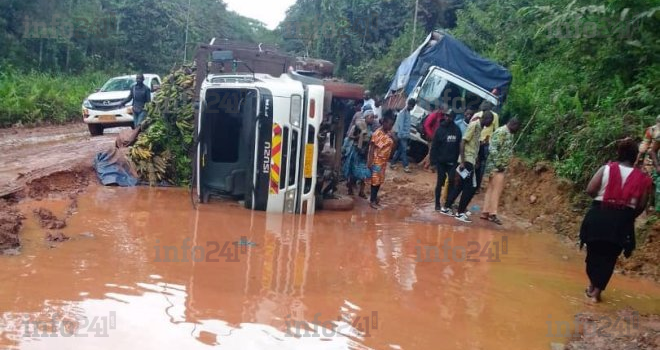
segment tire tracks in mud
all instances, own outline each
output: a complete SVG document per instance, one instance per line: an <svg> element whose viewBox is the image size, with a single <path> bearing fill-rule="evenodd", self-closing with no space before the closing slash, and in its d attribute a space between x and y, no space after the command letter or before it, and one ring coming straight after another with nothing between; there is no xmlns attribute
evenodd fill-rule
<svg viewBox="0 0 660 350"><path fill-rule="evenodd" d="M29 129L18 128L0 130L0 198L8 196L24 190L31 182L48 176L57 173L69 171L78 167L91 168L93 158L96 154L113 146L116 135L112 130L107 130L104 136L90 137L85 124L70 124L61 126L52 126Z"/></svg>

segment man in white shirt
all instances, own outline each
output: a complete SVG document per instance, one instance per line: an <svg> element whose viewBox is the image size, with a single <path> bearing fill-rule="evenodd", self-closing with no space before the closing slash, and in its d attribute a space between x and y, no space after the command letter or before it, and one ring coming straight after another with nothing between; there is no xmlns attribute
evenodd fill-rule
<svg viewBox="0 0 660 350"><path fill-rule="evenodd" d="M374 99L371 96L371 92L368 90L367 89L364 93L363 98L364 102L363 103L363 108L367 106L367 105L371 106L372 110L376 108Z"/></svg>
<svg viewBox="0 0 660 350"><path fill-rule="evenodd" d="M382 100L381 98L377 96L374 101L374 106L376 107L372 110L374 110L375 120L379 123L381 123L382 119Z"/></svg>

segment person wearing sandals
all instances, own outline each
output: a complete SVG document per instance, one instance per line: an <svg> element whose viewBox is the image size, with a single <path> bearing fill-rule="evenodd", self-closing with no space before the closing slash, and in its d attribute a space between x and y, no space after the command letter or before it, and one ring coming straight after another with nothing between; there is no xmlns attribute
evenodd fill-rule
<svg viewBox="0 0 660 350"><path fill-rule="evenodd" d="M520 123L517 118L512 118L506 125L497 129L492 136L489 147L489 155L485 169L485 174L489 180L485 196L484 208L480 218L484 220L489 220L499 225L503 225L497 214L500 197L504 188L505 172L513 154L514 139L513 135L519 131Z"/></svg>
<svg viewBox="0 0 660 350"><path fill-rule="evenodd" d="M395 122L395 115L393 110L386 110L383 115L382 127L375 131L371 137L369 153L367 161L367 167L371 172L371 187L370 206L374 209L380 209L380 205L378 197L378 193L383 182L384 184L386 167L396 143L396 138L393 133L392 129Z"/></svg>
<svg viewBox="0 0 660 350"><path fill-rule="evenodd" d="M583 219L580 231L580 250L586 244L587 250L586 261L586 271L590 284L585 291L586 296L594 302L601 302L601 293L605 290L612 275L618 258L623 250L626 259L631 256L636 244L635 239L635 220L644 210L651 186L651 179L639 169L635 168L634 164L637 156L638 146L634 140L627 138L617 142L617 161L609 163L599 169L589 182L586 193L594 199L591 207Z"/></svg>
<svg viewBox="0 0 660 350"><path fill-rule="evenodd" d="M455 218L460 221L470 224L471 220L467 212L467 208L475 193L477 186L475 170L477 166L478 155L480 146L480 139L482 128L490 126L493 121L493 114L489 111L485 111L483 115L470 123L466 131L462 136L462 140L460 144L460 164L456 170L462 174L460 184L453 189L449 194L444 207L440 211L441 214L454 216L450 209L459 196L461 197ZM452 175L456 172L452 172Z"/></svg>
<svg viewBox="0 0 660 350"><path fill-rule="evenodd" d="M367 167L367 158L370 140L374 130L375 123L373 111L370 109L364 112L364 118L359 118L355 121L355 125L349 130L348 138L353 142L348 152L343 167L343 174L347 181L348 194L353 195L355 185L359 184L359 196L366 199L365 188L365 181L371 176L371 172Z"/></svg>

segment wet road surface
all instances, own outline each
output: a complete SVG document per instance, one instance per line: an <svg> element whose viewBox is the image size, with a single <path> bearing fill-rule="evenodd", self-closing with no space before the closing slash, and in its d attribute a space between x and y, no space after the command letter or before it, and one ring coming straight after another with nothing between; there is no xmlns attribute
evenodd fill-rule
<svg viewBox="0 0 660 350"><path fill-rule="evenodd" d="M79 163L83 163L88 166L96 153L106 150L113 145L120 128L106 129L104 135L92 138L85 123L65 125L35 128L22 128L0 129L0 197L18 191L29 180L45 176L60 171L67 170Z"/></svg>
<svg viewBox="0 0 660 350"><path fill-rule="evenodd" d="M560 243L554 236L490 230L477 225L469 227L431 212L431 208L375 212L361 206L353 213L323 212L311 217L284 216L248 211L233 203L215 203L193 210L187 192L177 189L149 189L93 188L78 199L78 210L62 231L72 239L63 243L46 243L34 217L29 214L23 232L24 247L20 256L0 256L2 287L0 291L0 348L43 349L205 349L212 345L224 349L547 349L551 343L566 341L547 325L571 321L575 313L585 310L611 311L630 306L641 312L660 313L660 287L652 282L615 275L601 305L591 306L584 301L583 255ZM33 208L46 207L63 218L67 201L22 202L22 211L30 214ZM439 261L429 261L418 253L437 253Z"/></svg>

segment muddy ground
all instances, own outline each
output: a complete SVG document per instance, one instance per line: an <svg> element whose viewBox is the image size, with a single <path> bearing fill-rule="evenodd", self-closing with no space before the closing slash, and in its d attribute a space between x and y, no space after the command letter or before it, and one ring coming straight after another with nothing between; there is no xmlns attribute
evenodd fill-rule
<svg viewBox="0 0 660 350"><path fill-rule="evenodd" d="M46 198L63 198L70 201L70 212L77 204L77 195L82 192L91 184L97 183L92 167L93 157L99 152L113 146L117 129L106 131L105 135L91 138L85 124L71 124L36 128L20 128L0 129L0 153L2 157L0 163L0 254L16 254L21 245L19 232L26 215L36 215L32 213L19 213L13 205L22 199L39 200ZM52 217L45 230L61 228L64 221ZM57 239L57 232L47 232L53 237Z"/></svg>
<svg viewBox="0 0 660 350"><path fill-rule="evenodd" d="M17 255L20 251L20 228L26 215L36 215L40 220L45 233L44 239L51 242L65 242L68 238L57 231L66 225L66 218L77 210L77 196L91 186L99 186L91 165L94 154L113 146L115 134L109 134L99 137L89 138L85 124L70 125L32 129L10 129L0 130L0 152L3 156L0 165L0 251ZM575 244L582 216L589 203L588 199L575 193L572 184L556 178L551 167L546 164L527 165L517 159L512 165L503 196L502 213L506 228L558 233L569 244ZM660 315L642 315L636 322L634 332L627 332L613 338L582 331L570 344L556 344L555 349L660 349ZM435 174L413 165L414 173L406 174L401 171L389 171L387 181L381 192L381 199L386 206L432 207ZM631 259L621 259L618 268L619 273L639 275L659 280L658 266L660 262L660 222L644 224L638 242L639 248ZM16 203L23 200L38 201L45 198L60 198L68 201L69 207L66 217L58 218L47 211L38 209L31 213L22 213L16 209ZM598 327L604 322L596 314L580 316L585 324ZM483 193L471 203L479 206L483 205Z"/></svg>
<svg viewBox="0 0 660 350"><path fill-rule="evenodd" d="M117 129L106 130L105 135L97 137L91 137L86 125L81 123L29 129L23 128L0 129L0 152L2 156L0 164L0 197L18 193L25 189L27 184L35 183L34 191L41 192L48 192L49 188L36 188L36 182L46 177L59 172L86 172L90 167L93 157L99 152L113 145ZM68 185L53 178L47 185L55 189ZM79 186L84 184L76 182L73 186ZM63 180L69 180L64 175Z"/></svg>
<svg viewBox="0 0 660 350"><path fill-rule="evenodd" d="M528 165L516 158L512 163L506 182L500 208L505 228L515 228L533 232L557 233L566 244L577 246L579 231L583 216L592 201L588 197L575 191L572 183L556 177L551 166L543 163ZM405 174L400 170L390 171L385 185L381 191L382 200L391 205L414 206L432 206L436 178L436 174L416 166L411 166L414 170L412 174ZM620 258L616 273L643 276L660 282L660 224L644 214L638 219L637 242L638 248L630 259ZM470 207L483 207L484 190L472 202Z"/></svg>

